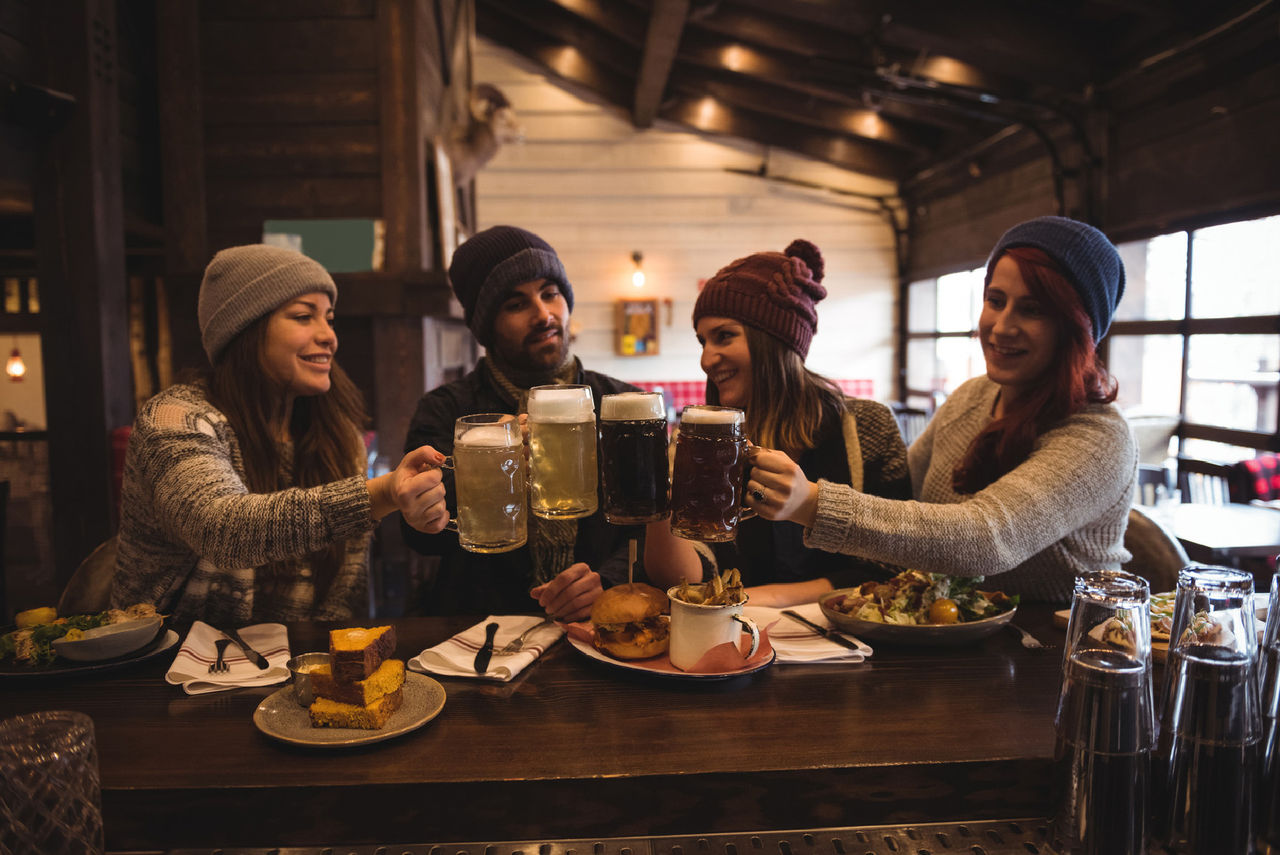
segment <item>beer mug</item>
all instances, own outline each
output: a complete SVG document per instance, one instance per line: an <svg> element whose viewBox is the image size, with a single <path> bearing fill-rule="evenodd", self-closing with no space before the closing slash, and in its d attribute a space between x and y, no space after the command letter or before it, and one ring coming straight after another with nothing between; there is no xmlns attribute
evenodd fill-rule
<svg viewBox="0 0 1280 855"><path fill-rule="evenodd" d="M468 551L479 553L497 553L510 551L524 545L527 539L526 497L527 481L522 432L516 418L510 414L488 413L460 417L455 422L453 455L447 458L443 466L454 470L457 505L456 518L449 521L447 528L458 533L460 545Z"/></svg>
<svg viewBox="0 0 1280 855"><path fill-rule="evenodd" d="M740 409L707 405L691 405L684 408L677 438L672 478L671 527L673 534L686 539L707 542L724 542L734 540L738 523L752 514L742 506L747 465L748 445L744 431L745 413Z"/></svg>
<svg viewBox="0 0 1280 855"><path fill-rule="evenodd" d="M663 397L659 393L627 392L602 396L599 428L600 448L600 469L605 518L609 523L622 525L645 524L666 518L669 511L669 480L667 456L667 427Z"/></svg>
<svg viewBox="0 0 1280 855"><path fill-rule="evenodd" d="M530 503L533 514L546 519L574 519L589 516L597 510L597 435L591 387L584 385L533 386L528 399L528 418L530 441Z"/></svg>

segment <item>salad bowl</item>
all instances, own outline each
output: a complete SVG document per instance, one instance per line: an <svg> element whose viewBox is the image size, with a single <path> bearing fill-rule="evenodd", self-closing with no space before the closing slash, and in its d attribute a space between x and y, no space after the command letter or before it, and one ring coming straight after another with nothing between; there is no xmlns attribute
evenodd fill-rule
<svg viewBox="0 0 1280 855"><path fill-rule="evenodd" d="M846 595L857 594L857 588L845 588L829 592L820 597L819 604L823 613L831 623L842 631L868 641L921 646L941 646L973 642L994 634L1011 621L1016 611L1016 606L993 616L977 620L950 624L928 624L908 625L884 623L859 619L836 608Z"/></svg>

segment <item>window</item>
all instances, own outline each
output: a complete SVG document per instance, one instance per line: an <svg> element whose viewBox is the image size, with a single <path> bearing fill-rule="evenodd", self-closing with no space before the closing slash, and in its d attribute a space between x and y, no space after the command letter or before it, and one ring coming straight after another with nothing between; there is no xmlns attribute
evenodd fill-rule
<svg viewBox="0 0 1280 855"><path fill-rule="evenodd" d="M1280 215L1163 235L1118 246L1126 269L1126 289L1103 347L1104 357L1119 386L1118 405L1128 414L1177 415L1183 419L1183 454L1228 462L1253 456L1258 449L1280 449L1280 265ZM975 336L985 269L981 268L911 283L907 290L907 402L936 404L965 380L986 370Z"/></svg>

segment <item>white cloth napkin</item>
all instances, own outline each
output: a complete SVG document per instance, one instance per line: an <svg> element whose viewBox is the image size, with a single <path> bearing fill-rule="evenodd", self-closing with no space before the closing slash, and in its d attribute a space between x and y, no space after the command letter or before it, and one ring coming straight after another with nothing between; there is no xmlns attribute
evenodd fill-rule
<svg viewBox="0 0 1280 855"><path fill-rule="evenodd" d="M535 660L564 634L564 628L554 623L548 624L528 636L522 649L515 653L499 656L497 652L523 632L539 623L543 619L536 616L491 616L469 628L422 652L408 662L409 669L436 675L481 678L505 682L511 680ZM499 625L494 644L494 654L484 675L477 674L474 666L476 655L485 641L487 624L496 621Z"/></svg>
<svg viewBox="0 0 1280 855"><path fill-rule="evenodd" d="M227 646L224 659L230 670L220 673L209 673L209 667L216 659L215 640L225 637L221 631L201 621L195 621L166 675L166 682L182 686L187 694L200 694L244 687L270 685L286 681L290 675L287 666L290 655L286 626L279 623L266 623L243 627L239 631L243 640L268 660L269 668L261 670L249 660L239 646L233 642Z"/></svg>
<svg viewBox="0 0 1280 855"><path fill-rule="evenodd" d="M860 663L873 654L873 649L860 640L845 633L840 633L858 646L859 650L850 650L818 634L811 629L782 614L780 609L747 605L744 609L744 615L753 619L760 628L769 627L769 639L777 654L777 663L815 663L819 662ZM791 607L792 610L820 626L832 627L817 602Z"/></svg>

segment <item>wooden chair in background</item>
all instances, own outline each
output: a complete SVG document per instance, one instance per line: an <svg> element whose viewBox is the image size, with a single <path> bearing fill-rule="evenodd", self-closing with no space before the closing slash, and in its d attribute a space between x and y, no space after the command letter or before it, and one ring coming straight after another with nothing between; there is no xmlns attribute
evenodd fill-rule
<svg viewBox="0 0 1280 855"><path fill-rule="evenodd" d="M1204 504L1225 505L1231 502L1229 486L1232 469L1230 465L1183 457L1178 457L1177 462L1177 479L1182 501Z"/></svg>
<svg viewBox="0 0 1280 855"><path fill-rule="evenodd" d="M116 567L117 538L113 536L98 546L82 561L65 587L57 605L57 614L62 615L91 614L105 610L110 607L110 595L112 580Z"/></svg>
<svg viewBox="0 0 1280 855"><path fill-rule="evenodd" d="M1123 566L1124 570L1147 579L1152 593L1175 591L1179 570L1192 563L1181 543L1162 525L1139 507L1131 507L1123 545L1133 554L1131 560Z"/></svg>

